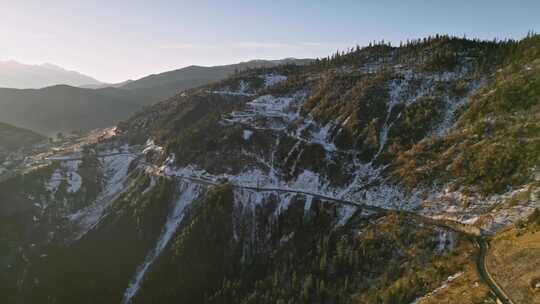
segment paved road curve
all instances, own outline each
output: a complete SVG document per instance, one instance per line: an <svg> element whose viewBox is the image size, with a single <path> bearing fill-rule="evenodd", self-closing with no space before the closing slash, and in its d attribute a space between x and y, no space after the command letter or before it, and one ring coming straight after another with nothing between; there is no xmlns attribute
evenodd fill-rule
<svg viewBox="0 0 540 304"><path fill-rule="evenodd" d="M507 304L515 304L506 293L499 285L494 279L489 272L487 265L487 253L489 248L489 244L485 238L480 237L475 240L479 248L479 254L477 260L477 269L479 274L483 281L487 284L491 291L495 294L498 299L500 303Z"/></svg>

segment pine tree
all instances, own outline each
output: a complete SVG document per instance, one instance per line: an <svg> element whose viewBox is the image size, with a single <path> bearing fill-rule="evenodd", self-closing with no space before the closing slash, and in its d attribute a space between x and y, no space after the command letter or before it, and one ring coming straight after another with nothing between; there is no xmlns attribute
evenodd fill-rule
<svg viewBox="0 0 540 304"><path fill-rule="evenodd" d="M302 299L307 300L309 299L313 289L313 284L314 284L312 275L310 274L308 274L304 281L302 292L301 297L302 295Z"/></svg>

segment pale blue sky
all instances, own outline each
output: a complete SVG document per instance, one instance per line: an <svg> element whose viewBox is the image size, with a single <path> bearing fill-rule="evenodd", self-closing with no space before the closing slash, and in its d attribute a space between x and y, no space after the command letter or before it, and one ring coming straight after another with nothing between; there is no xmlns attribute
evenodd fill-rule
<svg viewBox="0 0 540 304"><path fill-rule="evenodd" d="M84 1L78 0L64 1L0 0L0 60L10 59L28 63L49 62L93 76L103 81L115 82L194 64L205 65L227 64L252 59L276 59L286 57L317 57L358 44L365 45L370 41L383 39L397 43L408 38L417 38L436 33L445 33L490 39L507 37L520 38L530 30L540 31L540 0L484 0L422 1L418 0L398 1L327 1L319 0L259 1L255 0L189 1Z"/></svg>

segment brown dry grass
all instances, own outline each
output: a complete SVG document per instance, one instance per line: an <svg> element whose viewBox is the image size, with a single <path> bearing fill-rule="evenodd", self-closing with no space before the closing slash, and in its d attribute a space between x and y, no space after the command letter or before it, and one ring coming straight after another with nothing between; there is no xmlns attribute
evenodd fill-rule
<svg viewBox="0 0 540 304"><path fill-rule="evenodd" d="M488 297L489 290L487 286L481 282L477 272L474 260L474 255L477 250L472 244L468 244L464 250L466 252L459 256L460 261L457 262L463 264L463 274L453 281L448 283L446 287L441 289L427 297L421 300L418 304L460 304L495 303Z"/></svg>
<svg viewBox="0 0 540 304"><path fill-rule="evenodd" d="M489 270L495 279L509 295L515 303L540 303L540 291L535 291L531 286L531 281L540 275L540 231L511 229L496 236L491 242L491 246L487 259Z"/></svg>

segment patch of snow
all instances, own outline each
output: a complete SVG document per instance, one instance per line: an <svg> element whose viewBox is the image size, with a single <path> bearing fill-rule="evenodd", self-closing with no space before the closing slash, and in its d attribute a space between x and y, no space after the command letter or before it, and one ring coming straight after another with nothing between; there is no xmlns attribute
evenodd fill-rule
<svg viewBox="0 0 540 304"><path fill-rule="evenodd" d="M319 128L318 132L312 132L311 134L311 138L310 142L313 143L321 145L326 151L336 151L336 145L331 142L330 141L330 132L333 126L330 122L329 124Z"/></svg>
<svg viewBox="0 0 540 304"><path fill-rule="evenodd" d="M276 217L280 214L286 211L289 207L292 200L297 194L293 193L278 193L279 200L279 204L274 213L274 217Z"/></svg>
<svg viewBox="0 0 540 304"><path fill-rule="evenodd" d="M213 91L209 91L209 93L221 95L225 95L242 96L253 96L256 94L249 93L239 92L224 90L215 90Z"/></svg>
<svg viewBox="0 0 540 304"><path fill-rule="evenodd" d="M247 130L243 130L243 139L246 140L246 141L250 139L253 134L253 131L249 130L245 129Z"/></svg>
<svg viewBox="0 0 540 304"><path fill-rule="evenodd" d="M240 80L239 88L239 92L242 93L247 93L249 89L249 84L243 80Z"/></svg>
<svg viewBox="0 0 540 304"><path fill-rule="evenodd" d="M207 93L223 95L244 96L255 96L255 94L251 92L250 93L250 88L249 83L243 80L240 80L239 85L239 87L237 91L232 90L228 87L221 88L217 90L209 91Z"/></svg>
<svg viewBox="0 0 540 304"><path fill-rule="evenodd" d="M254 112L259 114L263 116L272 117L276 117L289 116L286 112L286 110L290 105L294 98L288 97L275 97L271 95L264 95L259 97L248 103L248 104Z"/></svg>
<svg viewBox="0 0 540 304"><path fill-rule="evenodd" d="M264 86L267 88L287 80L287 77L283 75L273 74L268 74L263 76L265 82Z"/></svg>
<svg viewBox="0 0 540 304"><path fill-rule="evenodd" d="M436 191L429 188L406 191L398 184L389 183L383 174L386 167L362 162L355 151L338 151L331 138L338 125L331 124L319 125L310 114L304 115L300 112L303 103L306 99L308 93L300 91L293 95L285 96L262 95L248 102L242 110L225 115L220 122L226 125L237 124L249 126L249 129L259 129L270 130L297 140L284 161L290 165L282 173L273 156L278 148L280 135L276 136L278 144L269 152L272 156L268 159L262 155L243 150L243 154L248 155L258 163L254 166L248 167L238 174L211 175L195 166L190 166L183 168L174 168L172 164L163 166L157 170L159 174L188 177L197 179L201 182L215 182L220 179L227 179L235 184L258 188L292 191L297 191L306 195L313 194L368 204L389 209L414 210L420 207L425 200L434 197ZM379 134L379 146L375 158L385 149L390 131L400 114L396 112L396 105L409 106L424 97L436 96L435 88L438 81L453 81L468 76L467 68L456 72L447 72L439 74L415 73L411 70L396 66L395 72L401 74L400 78L388 83L389 99L386 104L386 115ZM344 186L334 186L323 174L303 169L299 170L296 166L302 159L305 147L304 143L320 145L326 150L326 160L346 164L343 169L349 180ZM464 101L446 97L445 102L448 106L445 113L445 119L432 134L442 134L452 123L454 114ZM468 217L463 214L460 207L449 204L446 209L431 210L438 214L444 212L458 216L461 221L472 221L475 213ZM349 208L343 208L340 218L345 222L357 209L353 206ZM351 116L338 118L341 125L347 124ZM297 174L295 178L286 182L281 178L286 175L291 176ZM244 131L242 137L247 140L252 136ZM278 80L282 81L286 79L272 76L271 81ZM373 64L367 69L378 68L379 64Z"/></svg>
<svg viewBox="0 0 540 304"><path fill-rule="evenodd" d="M307 96L305 92L298 92L288 97L276 97L272 95L263 95L247 103L243 110L233 112L223 117L221 122L226 125L235 124L247 125L254 129L258 129L280 131L284 131L300 117L300 109ZM303 142L321 145L327 151L331 152L336 151L336 146L331 141L330 134L335 125L330 123L321 127L309 115L301 120L296 130L288 135L294 137Z"/></svg>
<svg viewBox="0 0 540 304"><path fill-rule="evenodd" d="M349 205L344 205L346 206L342 206L339 210L339 220L337 225L340 226L341 226L345 225L352 216L357 212L358 208L358 207L353 206Z"/></svg>
<svg viewBox="0 0 540 304"><path fill-rule="evenodd" d="M57 191L61 184L63 180L63 177L61 173L60 169L56 169L53 173L51 177L45 186L47 190L48 191L54 194Z"/></svg>
<svg viewBox="0 0 540 304"><path fill-rule="evenodd" d="M441 231L437 231L437 245L436 250L439 254L440 253L454 249L456 241L455 240L456 236L454 231L449 231L446 229L442 229Z"/></svg>
<svg viewBox="0 0 540 304"><path fill-rule="evenodd" d="M203 170L192 167L175 168L169 165L164 165L157 170L151 171L155 174L165 175L171 177L176 177L200 184L213 185L217 184L221 180L227 180L235 186L235 190L243 194L240 197L241 201L249 205L256 205L261 203L271 195L276 195L279 199L279 205L275 212L275 216L287 209L293 197L299 195L305 197L307 202L305 204L306 212L311 206L314 194L318 196L325 202L326 198L332 201L340 193L339 189L335 189L331 187L329 182L316 173L305 169L295 180L289 182L285 182L274 175L266 173L258 169L251 169L235 175L224 174L220 175L212 175ZM342 214L350 216L356 211L357 207L345 205L338 207L346 209ZM174 159L173 155L168 159Z"/></svg>
<svg viewBox="0 0 540 304"><path fill-rule="evenodd" d="M476 81L469 85L468 93L465 97L459 98L453 100L446 96L445 98L446 108L444 114L443 119L435 129L431 133L428 137L441 137L447 134L451 129L453 127L456 120L456 114L458 110L464 106L469 99L469 96L473 94L478 91L481 86L484 82L482 81Z"/></svg>
<svg viewBox="0 0 540 304"><path fill-rule="evenodd" d="M440 192L435 193L423 201L420 214L436 218L455 220L465 224L472 224L479 225L486 233L494 233L499 230L515 223L531 214L535 208L540 208L540 201L533 192L528 201L521 205L509 206L504 203L514 196L530 190L530 186L526 185L518 189L509 191L505 193L487 197L483 197L476 195L466 195L459 191L449 191L447 188Z"/></svg>
<svg viewBox="0 0 540 304"><path fill-rule="evenodd" d="M294 232L294 231L288 234L289 235L285 235L280 239L279 244L280 242L280 246L282 246L288 242L293 238L295 233Z"/></svg>
<svg viewBox="0 0 540 304"><path fill-rule="evenodd" d="M170 240L173 236L181 222L184 216L184 210L196 199L200 192L200 186L193 183L183 183L181 186L181 193L179 198L175 204L173 209L169 214L163 230L155 246L146 257L142 265L138 267L134 278L133 278L124 294L122 303L131 303L134 297L137 293L144 278L145 274L166 247Z"/></svg>
<svg viewBox="0 0 540 304"><path fill-rule="evenodd" d="M176 168L172 166L172 161L168 165L164 165L153 173L168 176L174 176L209 185L218 183L221 180L227 180L234 185L265 192L281 192L294 193L302 195L315 195L333 200L338 199L370 205L385 208L411 210L417 207L420 200L416 193L409 194L404 191L397 185L393 186L385 184L375 187L370 187L366 189L358 189L349 185L342 187L335 187L326 179L321 175L315 172L308 170L304 170L293 180L286 182L279 177L271 167L266 171L252 168L235 175L228 174L214 175L210 174L204 170L190 166L181 168ZM355 212L351 208L347 208L351 210L345 214L350 216ZM368 174L373 171L365 171L364 173ZM175 159L172 155L168 159Z"/></svg>
<svg viewBox="0 0 540 304"><path fill-rule="evenodd" d="M463 272L459 272L449 277L448 277L442 285L436 289L412 302L411 304L419 304L423 302L426 299L434 295L440 291L448 287L448 284L454 281L458 278L463 275Z"/></svg>
<svg viewBox="0 0 540 304"><path fill-rule="evenodd" d="M477 222L479 218L478 216L475 216L470 218L466 220L461 221L465 224L472 225L476 223Z"/></svg>
<svg viewBox="0 0 540 304"><path fill-rule="evenodd" d="M144 190L143 190L142 194L145 194L152 190L155 187L156 183L156 177L152 175L150 177L150 183L146 189Z"/></svg>
<svg viewBox="0 0 540 304"><path fill-rule="evenodd" d="M515 206L501 210L498 210L487 214L485 223L483 223L482 228L486 231L491 233L495 233L497 231L510 225L515 224L518 220L527 218L534 210L539 205L535 206Z"/></svg>
<svg viewBox="0 0 540 304"><path fill-rule="evenodd" d="M306 197L304 205L304 213L306 214L310 212L312 204L314 197L311 195L306 195Z"/></svg>
<svg viewBox="0 0 540 304"><path fill-rule="evenodd" d="M248 102L243 110L233 112L222 118L222 123L227 124L233 124L237 123L251 126L254 129L260 129L283 130L298 117L297 109L305 96L305 95L298 93L290 97L276 97L272 95L264 95L256 98L250 102Z"/></svg>
<svg viewBox="0 0 540 304"><path fill-rule="evenodd" d="M68 185L67 190L68 193L77 193L80 189L82 185L82 177L77 173L79 166L82 162L83 161L75 160L70 160L72 161L63 162L62 165L66 170L66 181Z"/></svg>
<svg viewBox="0 0 540 304"><path fill-rule="evenodd" d="M386 144L387 140L388 134L394 123L389 121L393 110L395 106L403 101L401 96L406 87L408 83L408 78L405 79L400 79L392 81L389 88L389 99L386 105L386 117L383 125L380 132L379 137L379 148L374 158L376 159L380 154L383 150Z"/></svg>
<svg viewBox="0 0 540 304"><path fill-rule="evenodd" d="M109 205L121 194L125 191L128 178L128 171L131 163L136 157L135 155L125 154L117 154L104 157L100 159L101 165L103 169L104 177L103 190L98 196L94 203L89 206L74 213L68 216L69 220L77 224L80 230L79 234L76 237L77 239L81 237L98 224L101 219L104 212Z"/></svg>
<svg viewBox="0 0 540 304"><path fill-rule="evenodd" d="M74 172L68 172L67 175L67 181L68 185L67 190L68 193L77 193L80 189L82 185L82 178L78 173Z"/></svg>
<svg viewBox="0 0 540 304"><path fill-rule="evenodd" d="M164 148L155 144L153 139L148 139L143 150L143 154L146 154L152 151L160 153L164 151Z"/></svg>

